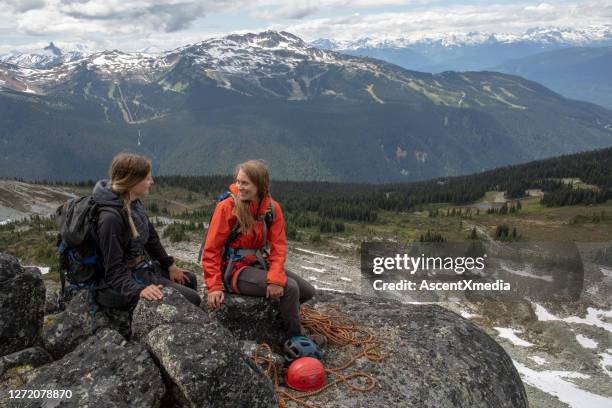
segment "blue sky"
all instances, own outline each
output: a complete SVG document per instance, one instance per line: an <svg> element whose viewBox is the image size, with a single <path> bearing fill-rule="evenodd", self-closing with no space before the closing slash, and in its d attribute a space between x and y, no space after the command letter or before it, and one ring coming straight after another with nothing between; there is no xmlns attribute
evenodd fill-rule
<svg viewBox="0 0 612 408"><path fill-rule="evenodd" d="M115 48L130 51L151 47L161 50L234 32L259 31L270 29L290 31L308 41L320 38L329 38L349 40L362 37L385 38L411 37L446 32L480 31L517 34L534 27L571 27L575 28L612 23L612 0L574 1L517 1L397 0L165 0L0 0L0 53L11 50L41 47L51 41L61 44L81 43L95 49Z"/></svg>

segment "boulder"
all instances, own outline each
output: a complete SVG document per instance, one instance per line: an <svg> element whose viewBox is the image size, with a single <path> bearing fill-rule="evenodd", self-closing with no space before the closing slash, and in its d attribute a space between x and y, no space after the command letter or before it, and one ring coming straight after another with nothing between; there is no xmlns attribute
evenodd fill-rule
<svg viewBox="0 0 612 408"><path fill-rule="evenodd" d="M37 268L23 268L16 257L2 253L0 253L0 357L36 345L40 342L41 332L44 314L45 300L45 288L40 272Z"/></svg>
<svg viewBox="0 0 612 408"><path fill-rule="evenodd" d="M273 385L270 379L244 355L231 333L217 322L211 320L205 312L184 299L180 293L171 288L163 288L163 301L140 301L134 311L132 323L133 335L149 349L163 371L167 380L173 406L187 407L277 407Z"/></svg>
<svg viewBox="0 0 612 408"><path fill-rule="evenodd" d="M109 327L119 332L127 338L130 334L130 310L95 308L92 304L88 291L82 289L69 303L65 311L53 316L48 316L46 326L43 331L43 340L46 350L50 352L55 359L59 359L74 349L82 342L97 332L99 329Z"/></svg>
<svg viewBox="0 0 612 408"><path fill-rule="evenodd" d="M160 407L165 390L161 374L147 350L140 344L126 341L118 332L105 328L81 343L76 349L59 360L38 369L22 389L71 390L72 396L61 401L61 407L96 408ZM48 399L44 400L17 400L17 406L25 407L58 406L61 400Z"/></svg>
<svg viewBox="0 0 612 408"><path fill-rule="evenodd" d="M267 299L262 297L244 296L238 296L233 294L225 293L225 303L218 309L214 311L208 310L207 302L202 302L201 307L206 310L211 319L216 320L229 330L238 340L251 340L260 343L267 343L275 347L281 343L285 337L285 332L283 328L283 324L278 307L279 303L277 300Z"/></svg>
<svg viewBox="0 0 612 408"><path fill-rule="evenodd" d="M29 374L37 367L52 362L52 357L43 349L39 347L32 347L1 357L0 360L0 395L8 395L9 390L21 389L26 382Z"/></svg>
<svg viewBox="0 0 612 408"><path fill-rule="evenodd" d="M528 401L522 381L510 358L500 345L470 321L440 306L431 304L405 304L392 300L361 297L357 295L317 292L315 308L323 312L331 305L351 317L356 323L373 329L383 343L386 359L378 363L360 359L351 370L363 370L373 375L378 381L375 390L365 393L354 393L344 386L335 386L309 400L319 407L336 406L339 400L345 406L429 407L435 408L454 407L528 407ZM352 353L351 348L328 347L323 362L330 367L340 366Z"/></svg>
<svg viewBox="0 0 612 408"><path fill-rule="evenodd" d="M1 357L0 358L0 379L6 374L8 370L21 366L28 366L32 368L38 367L38 366L52 362L52 357L43 349L39 347L32 347Z"/></svg>

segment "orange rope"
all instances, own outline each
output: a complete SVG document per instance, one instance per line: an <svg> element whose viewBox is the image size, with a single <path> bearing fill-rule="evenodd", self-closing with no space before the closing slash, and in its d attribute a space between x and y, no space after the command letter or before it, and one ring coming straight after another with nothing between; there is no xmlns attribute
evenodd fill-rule
<svg viewBox="0 0 612 408"><path fill-rule="evenodd" d="M273 378L276 397L280 408L287 408L288 399L307 408L317 408L303 399L318 394L330 387L341 382L345 383L352 391L367 392L375 388L376 384L376 379L366 372L358 371L343 376L340 371L345 370L361 357L366 357L369 361L380 362L385 358L381 350L382 344L370 330L356 325L352 319L330 308L328 314L323 314L308 306L301 306L300 315L302 325L312 333L325 336L331 344L339 346L346 346L350 345L364 348L345 363L335 368L325 369L325 372L338 378L315 391L295 395L279 387L278 370L274 363L270 346L265 343L258 345L251 358L256 363L266 366L265 373ZM366 385L362 387L355 386L349 381L357 378L366 378ZM262 349L266 351L265 355L261 355Z"/></svg>

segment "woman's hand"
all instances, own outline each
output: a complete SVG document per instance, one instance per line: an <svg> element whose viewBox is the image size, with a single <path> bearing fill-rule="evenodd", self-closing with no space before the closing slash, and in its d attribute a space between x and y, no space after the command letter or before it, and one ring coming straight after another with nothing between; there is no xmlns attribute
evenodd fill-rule
<svg viewBox="0 0 612 408"><path fill-rule="evenodd" d="M174 265L173 265L168 268L169 276L170 280L177 283L184 285L189 282L189 278L186 274L187 270L180 268L179 268Z"/></svg>
<svg viewBox="0 0 612 408"><path fill-rule="evenodd" d="M268 284L267 288L266 297L267 298L277 298L283 296L284 292L284 291L283 287L275 284Z"/></svg>
<svg viewBox="0 0 612 408"><path fill-rule="evenodd" d="M209 292L208 295L208 305L210 309L214 310L220 307L222 305L220 304L224 302L224 292L220 290L216 290L218 291Z"/></svg>
<svg viewBox="0 0 612 408"><path fill-rule="evenodd" d="M146 287L140 292L139 296L141 299L152 300L161 300L163 297L161 290L164 287L161 285L155 285L153 284Z"/></svg>

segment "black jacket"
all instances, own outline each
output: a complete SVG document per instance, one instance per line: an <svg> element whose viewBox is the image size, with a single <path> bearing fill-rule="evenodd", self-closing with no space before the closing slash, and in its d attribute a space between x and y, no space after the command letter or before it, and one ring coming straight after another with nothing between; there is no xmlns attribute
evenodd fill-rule
<svg viewBox="0 0 612 408"><path fill-rule="evenodd" d="M97 231L100 251L105 270L105 276L102 285L113 289L130 300L134 300L143 288L150 284L157 283L158 273L152 268L140 268L135 271L128 268L127 261L141 255L149 256L153 260L158 261L164 270L173 264L174 259L167 254L161 243L154 226L150 221L140 200L136 200L131 203L132 218L139 234L138 238L133 238L127 221L127 214L120 199L111 189L109 180L101 180L95 185L92 195L95 202L100 205L115 208L119 212L109 211L100 211L97 227Z"/></svg>

